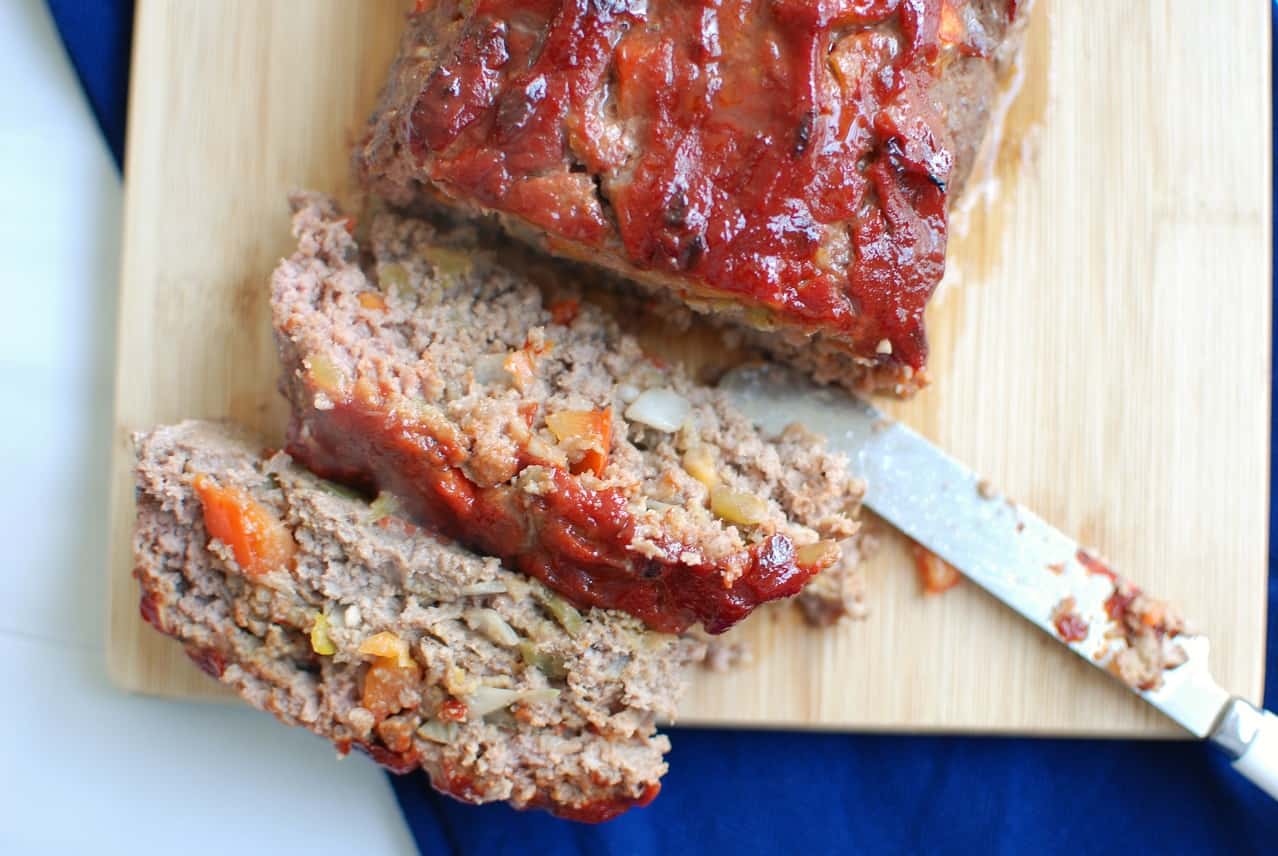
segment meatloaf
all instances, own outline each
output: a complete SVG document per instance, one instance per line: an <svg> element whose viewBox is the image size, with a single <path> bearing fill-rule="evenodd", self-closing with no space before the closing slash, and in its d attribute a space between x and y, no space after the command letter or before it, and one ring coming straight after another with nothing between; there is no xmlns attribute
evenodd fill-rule
<svg viewBox="0 0 1278 856"><path fill-rule="evenodd" d="M287 452L313 472L366 493L383 492L412 519L545 583L577 606L624 610L663 632L680 632L699 622L710 633L722 632L761 603L797 594L818 573L839 564L843 542L854 536L862 486L821 440L795 425L775 439L763 436L717 392L650 357L603 312L576 297L548 298L540 288L478 247L470 227L447 228L386 212L372 218L366 254L334 202L320 195L294 196L297 252L278 267L272 280L274 321L283 368L282 387L293 408Z"/></svg>
<svg viewBox="0 0 1278 856"><path fill-rule="evenodd" d="M606 266L733 323L775 333L758 339L826 379L854 388L911 391L923 382L927 348L922 312L944 269L947 206L967 177L988 120L999 68L1012 58L1026 3L1015 0L769 0L604 2L436 0L418 4L354 165L366 186L400 207L431 199L472 211L494 213L514 233L550 252Z"/></svg>
<svg viewBox="0 0 1278 856"><path fill-rule="evenodd" d="M577 611L540 584L421 531L407 522L302 470L281 453L265 454L259 441L221 424L187 422L136 437L138 513L133 551L144 619L181 642L194 661L253 705L332 740L343 754L356 746L397 773L423 768L437 789L469 802L503 801L583 820L603 820L652 799L658 790L669 740L655 731L655 718L674 716L684 666L699 654L697 642L653 632L631 617L617 611Z"/></svg>

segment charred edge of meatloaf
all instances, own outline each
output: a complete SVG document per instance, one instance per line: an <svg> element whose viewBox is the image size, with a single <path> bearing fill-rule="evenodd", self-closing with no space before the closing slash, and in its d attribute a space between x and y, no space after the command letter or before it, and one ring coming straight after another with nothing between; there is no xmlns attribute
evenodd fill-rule
<svg viewBox="0 0 1278 856"><path fill-rule="evenodd" d="M688 663L704 653L695 641L650 633L628 615L606 611L570 612L545 588L480 557L426 535L405 521L307 473L282 454L264 458L258 440L226 425L189 421L135 437L138 509L133 554L144 620L181 642L195 661L254 706L331 740L343 752L357 747L397 773L423 768L439 790L469 802L503 801L580 819L603 820L654 797L669 743L654 730L657 717L673 717ZM231 494L235 506L287 534L293 555L277 566L261 568L262 542L224 543L208 530L226 531L225 502L209 498L209 488ZM205 522L222 512L221 524Z"/></svg>
<svg viewBox="0 0 1278 856"><path fill-rule="evenodd" d="M283 390L295 408L289 452L319 474L397 495L422 520L541 579L580 605L623 608L659 629L677 633L699 620L712 632L722 631L763 601L796 594L812 574L837 562L839 541L854 536L862 485L848 475L844 457L826 452L821 439L794 426L779 438L765 438L717 392L650 358L599 309L578 299L546 305L539 287L476 248L472 229L443 233L427 222L383 212L370 225L373 260L365 269L347 220L326 197L304 193L293 197L299 251L277 269L273 283L275 325L284 369ZM673 397L688 411L679 427L654 428L632 409L648 393ZM566 414L595 426L600 437L551 425Z"/></svg>

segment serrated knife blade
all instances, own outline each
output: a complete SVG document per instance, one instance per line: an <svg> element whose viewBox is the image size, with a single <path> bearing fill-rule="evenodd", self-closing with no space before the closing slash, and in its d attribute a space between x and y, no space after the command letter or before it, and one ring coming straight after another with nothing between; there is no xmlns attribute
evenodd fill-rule
<svg viewBox="0 0 1278 856"><path fill-rule="evenodd" d="M719 384L743 412L765 430L777 432L794 421L827 438L831 447L848 455L855 473L867 482L866 506L1084 659L1112 675L1110 665L1123 644L1123 633L1105 606L1120 584L1106 565L1037 515L990 490L975 473L906 426L888 419L871 405L840 390L817 386L789 370L773 365L751 365L729 372ZM1164 671L1156 688L1127 687L1198 738L1208 738L1235 757L1235 767L1278 799L1278 717L1231 695L1214 682L1208 668L1209 642L1205 635L1184 633L1162 644L1179 646L1178 665ZM1063 614L1077 617L1064 633L1057 622Z"/></svg>

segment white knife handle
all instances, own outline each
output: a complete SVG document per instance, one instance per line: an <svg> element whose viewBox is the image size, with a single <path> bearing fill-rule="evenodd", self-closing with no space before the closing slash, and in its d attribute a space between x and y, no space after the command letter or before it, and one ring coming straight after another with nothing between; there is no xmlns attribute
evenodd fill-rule
<svg viewBox="0 0 1278 856"><path fill-rule="evenodd" d="M1268 711L1260 710L1240 699L1233 698L1211 736L1212 741L1233 756L1233 768L1263 790L1272 798L1278 800L1278 716Z"/></svg>
<svg viewBox="0 0 1278 856"><path fill-rule="evenodd" d="M1262 711L1262 718L1250 745L1246 748L1243 754L1232 763L1235 769L1262 789L1274 799L1278 799L1278 717L1268 711Z"/></svg>

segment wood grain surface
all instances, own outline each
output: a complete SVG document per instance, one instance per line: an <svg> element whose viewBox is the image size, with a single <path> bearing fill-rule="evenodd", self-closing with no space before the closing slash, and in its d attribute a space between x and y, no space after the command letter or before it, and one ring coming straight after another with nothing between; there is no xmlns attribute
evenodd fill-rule
<svg viewBox="0 0 1278 856"><path fill-rule="evenodd" d="M1229 3L1207 14L1192 0L1040 2L1034 10L1022 85L997 147L998 166L957 219L946 284L929 312L935 384L912 401L889 408L1042 516L1106 554L1117 568L1176 603L1213 639L1212 667L1222 684L1256 701L1261 694L1265 621L1270 321L1270 210L1269 29L1265 3ZM132 514L130 431L186 417L231 417L279 439L286 419L269 327L266 277L290 247L285 191L307 186L350 196L347 153L372 103L402 25L403 2L252 0L194 3L144 0L138 8L130 117L114 448L108 656L111 675L124 688L173 696L220 697L223 691L139 619L128 545ZM1118 735L1175 734L1170 725L970 585L925 598L899 538L885 532L883 550L868 564L869 619L826 631L807 629L792 608L771 609L733 632L753 645L754 665L729 674L698 674L681 721L771 727ZM676 349L694 363L715 346L695 337Z"/></svg>

